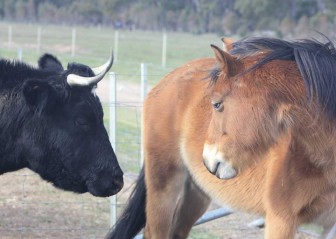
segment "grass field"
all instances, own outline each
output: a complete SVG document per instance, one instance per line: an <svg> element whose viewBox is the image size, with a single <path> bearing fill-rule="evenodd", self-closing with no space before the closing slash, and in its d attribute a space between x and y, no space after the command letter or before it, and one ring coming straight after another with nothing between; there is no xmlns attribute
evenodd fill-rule
<svg viewBox="0 0 336 239"><path fill-rule="evenodd" d="M8 58L16 58L18 49L22 49L23 53L23 60L34 63L40 54L44 52L55 53L63 62L74 61L83 62L89 65L94 65L103 63L108 56L110 49L115 47L115 31L109 28L95 27L73 27L41 25L29 25L0 22L0 56ZM113 70L119 74L123 80L139 81L138 77L140 68L140 63L147 63L150 83L155 83L160 78L172 69L191 59L202 57L212 56L212 51L209 44L216 44L221 45L220 37L215 35L195 35L189 34L168 32L167 36L166 67L162 68L162 57L163 33L158 32L118 30L118 47L114 50L117 54L117 58ZM72 37L72 29L76 29L75 57L71 57ZM41 30L40 50L38 51L37 36L38 26ZM9 28L11 28L12 35L10 43L8 37Z"/></svg>

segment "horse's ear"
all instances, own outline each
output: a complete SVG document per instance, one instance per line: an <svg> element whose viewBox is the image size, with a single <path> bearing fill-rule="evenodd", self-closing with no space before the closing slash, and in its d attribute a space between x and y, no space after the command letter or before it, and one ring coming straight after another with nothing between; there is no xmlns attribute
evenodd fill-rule
<svg viewBox="0 0 336 239"><path fill-rule="evenodd" d="M226 52L232 51L231 50L233 46L234 40L232 38L224 37L222 38L221 39L224 44L224 45Z"/></svg>
<svg viewBox="0 0 336 239"><path fill-rule="evenodd" d="M214 52L216 60L223 72L224 74L225 72L226 76L231 77L237 74L238 72L238 62L235 57L224 51L218 47L214 45L211 45L212 48Z"/></svg>

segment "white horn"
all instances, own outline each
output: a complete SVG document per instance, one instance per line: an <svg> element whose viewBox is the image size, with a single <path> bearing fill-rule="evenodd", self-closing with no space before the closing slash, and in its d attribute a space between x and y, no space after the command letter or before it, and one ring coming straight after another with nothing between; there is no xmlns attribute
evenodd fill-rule
<svg viewBox="0 0 336 239"><path fill-rule="evenodd" d="M104 78L106 72L101 72L101 73L95 76L91 77L84 77L77 75L73 74L69 74L67 77L67 82L69 86L88 86L97 84L98 82Z"/></svg>
<svg viewBox="0 0 336 239"><path fill-rule="evenodd" d="M105 73L110 69L113 63L113 58L114 60L113 53L114 52L112 52L110 57L108 61L103 65L98 67L92 68L91 68L95 75L97 75L104 71L105 71Z"/></svg>
<svg viewBox="0 0 336 239"><path fill-rule="evenodd" d="M67 82L69 86L88 86L97 84L100 80L102 80L111 67L113 63L113 51L108 61L103 65L99 67L93 68L92 69L93 73L94 71L95 76L91 77L85 77L73 74L69 74L67 77Z"/></svg>

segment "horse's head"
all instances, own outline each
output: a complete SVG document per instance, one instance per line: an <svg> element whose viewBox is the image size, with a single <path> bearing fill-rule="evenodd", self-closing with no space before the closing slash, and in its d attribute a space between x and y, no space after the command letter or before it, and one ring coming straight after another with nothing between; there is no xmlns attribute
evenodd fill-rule
<svg viewBox="0 0 336 239"><path fill-rule="evenodd" d="M209 88L212 107L212 114L203 151L203 155L204 163L210 172L222 179L229 179L234 177L245 168L257 162L264 157L270 148L278 139L283 132L287 132L292 119L289 113L292 111L292 102L291 97L296 98L295 94L303 96L302 91L304 88L303 81L293 79L300 75L294 63L282 61L271 62L256 69L248 70L266 54L262 53L258 55L246 57L228 53L215 46L212 46L217 61L217 65L211 73L211 82ZM288 86L285 79L290 71L291 75L293 82Z"/></svg>

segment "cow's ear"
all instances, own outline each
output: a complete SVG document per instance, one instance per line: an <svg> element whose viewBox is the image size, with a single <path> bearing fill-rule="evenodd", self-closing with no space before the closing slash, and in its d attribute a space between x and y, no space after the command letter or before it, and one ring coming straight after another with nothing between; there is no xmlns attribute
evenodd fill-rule
<svg viewBox="0 0 336 239"><path fill-rule="evenodd" d="M50 110L54 107L56 100L56 95L55 91L52 86L49 85L46 81L32 80L27 80L23 85L23 94L29 106L33 108L37 113L41 114Z"/></svg>
<svg viewBox="0 0 336 239"><path fill-rule="evenodd" d="M40 69L48 71L59 72L63 72L64 70L63 66L62 65L58 59L54 56L50 54L43 54L45 55L41 56L38 62L38 65Z"/></svg>

